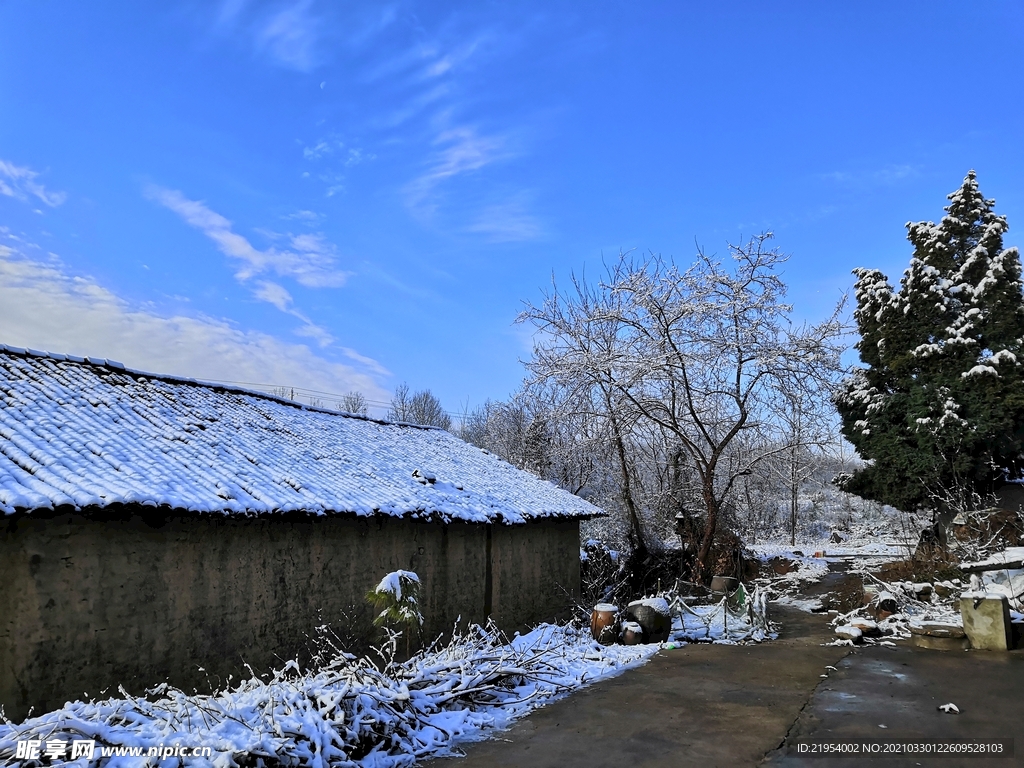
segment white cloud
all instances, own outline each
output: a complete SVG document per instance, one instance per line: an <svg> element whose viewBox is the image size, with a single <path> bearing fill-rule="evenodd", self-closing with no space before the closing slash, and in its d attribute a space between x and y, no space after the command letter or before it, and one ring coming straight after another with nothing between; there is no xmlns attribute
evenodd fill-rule
<svg viewBox="0 0 1024 768"><path fill-rule="evenodd" d="M347 347L342 347L341 350L345 356L364 366L370 370L383 376L389 376L392 374L374 359L361 355L356 351Z"/></svg>
<svg viewBox="0 0 1024 768"><path fill-rule="evenodd" d="M289 292L284 288L278 284L267 281L258 281L253 294L259 299L270 303L283 312L289 312L293 299Z"/></svg>
<svg viewBox="0 0 1024 768"><path fill-rule="evenodd" d="M60 262L32 260L8 247L0 246L0 305L4 310L1 342L17 346L116 359L133 368L205 379L298 387L329 392L360 391L370 400L387 401L390 397L375 378L384 368L370 359L345 355L360 365L336 363L318 355L305 345L288 343L265 333L243 330L225 320L202 316L163 316L145 307L133 306L89 278L67 274ZM304 335L315 337L315 326Z"/></svg>
<svg viewBox="0 0 1024 768"><path fill-rule="evenodd" d="M484 235L492 242L519 242L537 239L543 235L543 229L539 221L529 213L524 202L520 200L514 200L509 202L484 208L474 223L467 227L468 231Z"/></svg>
<svg viewBox="0 0 1024 768"><path fill-rule="evenodd" d="M290 277L307 288L341 287L349 275L336 267L336 248L320 234L291 236L291 248L283 250L273 247L263 250L257 249L244 237L234 232L230 221L207 207L203 202L190 200L178 191L152 186L146 190L147 196L176 213L188 224L200 230L215 243L221 252L241 263L235 277L243 283L254 277L270 272L282 277Z"/></svg>
<svg viewBox="0 0 1024 768"><path fill-rule="evenodd" d="M309 14L311 0L302 0L283 9L266 20L258 32L256 38L258 47L265 50L282 65L308 73L317 63L316 49L321 25L318 20Z"/></svg>
<svg viewBox="0 0 1024 768"><path fill-rule="evenodd" d="M341 142L329 142L325 140L320 140L313 147L307 146L303 148L303 156L308 160L318 160L327 155L332 155L336 149L344 146Z"/></svg>
<svg viewBox="0 0 1024 768"><path fill-rule="evenodd" d="M444 147L434 155L429 170L405 186L409 207L422 213L431 214L438 204L431 198L438 185L453 177L477 170L507 155L505 151L505 140L498 136L480 136L474 128L464 126L441 131L433 143Z"/></svg>
<svg viewBox="0 0 1024 768"><path fill-rule="evenodd" d="M48 206L56 207L62 204L66 199L66 192L51 192L35 180L40 175L27 167L17 166L0 158L0 194L18 199L23 201L28 200L29 196L34 196Z"/></svg>
<svg viewBox="0 0 1024 768"><path fill-rule="evenodd" d="M281 218L288 220L294 220L312 223L319 221L323 216L322 214L308 210L299 210L284 216Z"/></svg>
<svg viewBox="0 0 1024 768"><path fill-rule="evenodd" d="M376 154L366 152L360 148L349 148L346 159L344 163L345 167L350 167L369 161L376 159Z"/></svg>
<svg viewBox="0 0 1024 768"><path fill-rule="evenodd" d="M330 345L334 340L333 336L324 328L315 324L304 314L293 307L293 297L283 286L269 281L258 281L252 293L257 299L268 302L281 311L299 319L303 322L303 326L294 332L298 335L314 339L322 347Z"/></svg>

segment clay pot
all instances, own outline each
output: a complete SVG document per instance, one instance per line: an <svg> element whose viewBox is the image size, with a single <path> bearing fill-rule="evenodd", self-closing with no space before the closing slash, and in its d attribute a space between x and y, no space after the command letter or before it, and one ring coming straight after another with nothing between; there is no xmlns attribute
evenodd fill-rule
<svg viewBox="0 0 1024 768"><path fill-rule="evenodd" d="M643 631L641 626L634 622L628 622L623 625L621 637L623 645L636 645L643 643Z"/></svg>
<svg viewBox="0 0 1024 768"><path fill-rule="evenodd" d="M619 635L617 616L619 607L609 604L602 603L595 606L592 612L590 625L592 634L595 640L603 645L609 645L614 644Z"/></svg>
<svg viewBox="0 0 1024 768"><path fill-rule="evenodd" d="M653 599L635 601L629 604L625 612L628 619L637 623L642 629L642 638L640 642L647 643L663 642L667 640L671 631L671 618L667 602L663 599L657 598Z"/></svg>

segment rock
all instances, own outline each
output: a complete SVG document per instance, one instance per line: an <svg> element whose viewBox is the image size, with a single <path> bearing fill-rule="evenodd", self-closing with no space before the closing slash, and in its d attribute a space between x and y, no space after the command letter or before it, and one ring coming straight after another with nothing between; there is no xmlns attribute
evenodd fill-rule
<svg viewBox="0 0 1024 768"><path fill-rule="evenodd" d="M876 622L867 618L858 617L850 620L850 626L857 629L861 630L864 637L877 637L882 634Z"/></svg>
<svg viewBox="0 0 1024 768"><path fill-rule="evenodd" d="M631 602L626 609L626 616L628 620L635 622L642 628L642 643L659 643L667 640L671 629L671 621L668 603L662 598L648 598L648 599Z"/></svg>
<svg viewBox="0 0 1024 768"><path fill-rule="evenodd" d="M776 556L767 561L768 566L775 575L785 575L798 570L798 565L792 560L780 556Z"/></svg>
<svg viewBox="0 0 1024 768"><path fill-rule="evenodd" d="M915 634L933 637L956 638L962 638L966 636L964 628L960 625L952 622L932 621L912 622L909 626L911 634Z"/></svg>
<svg viewBox="0 0 1024 768"><path fill-rule="evenodd" d="M835 628L835 634L842 639L847 639L852 641L855 643L861 643L863 639L863 632L859 628L848 625L840 625Z"/></svg>
<svg viewBox="0 0 1024 768"><path fill-rule="evenodd" d="M912 586L913 591L917 599L925 601L929 600L933 592L933 585L929 583L914 583Z"/></svg>
<svg viewBox="0 0 1024 768"><path fill-rule="evenodd" d="M933 585L933 590L939 597L943 598L948 597L958 591L958 588L950 582L946 581L947 582L938 582Z"/></svg>
<svg viewBox="0 0 1024 768"><path fill-rule="evenodd" d="M971 646L962 626L953 622L931 621L911 622L909 626L912 643L916 646L936 650L966 650Z"/></svg>
<svg viewBox="0 0 1024 768"><path fill-rule="evenodd" d="M960 606L964 629L973 648L981 650L1009 650L1013 647L1012 629L1007 598L1002 595L990 594L982 595L968 593L961 597Z"/></svg>

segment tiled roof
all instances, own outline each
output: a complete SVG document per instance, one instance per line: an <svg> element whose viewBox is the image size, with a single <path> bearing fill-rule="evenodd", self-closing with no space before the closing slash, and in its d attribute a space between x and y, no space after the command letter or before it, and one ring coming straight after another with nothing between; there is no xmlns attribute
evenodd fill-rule
<svg viewBox="0 0 1024 768"><path fill-rule="evenodd" d="M310 407L252 391L129 370L119 363L0 346L0 514L68 506L81 508L133 503L202 512L261 514L284 511L430 517L448 520L517 523L544 517L579 517L601 514L599 508L439 429L387 422Z"/></svg>

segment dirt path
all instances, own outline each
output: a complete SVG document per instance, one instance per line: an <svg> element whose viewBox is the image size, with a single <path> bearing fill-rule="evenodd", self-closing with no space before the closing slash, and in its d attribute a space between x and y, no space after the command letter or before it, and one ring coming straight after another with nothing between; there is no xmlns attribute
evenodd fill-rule
<svg viewBox="0 0 1024 768"><path fill-rule="evenodd" d="M822 646L833 639L826 617L775 605L771 616L783 625L778 641L744 647L696 644L658 654L647 665L601 683L537 711L490 741L464 745L465 757L428 761L430 768L613 768L653 768L663 766L852 766L865 764L878 768L925 765L955 766L1024 766L1024 652L996 653L927 651L909 646L858 648ZM878 759L800 757L799 743L883 738L1015 738L1019 744L1016 756L1003 759L956 758ZM834 573L806 592L817 594L846 587L844 574ZM954 701L963 713L955 716L938 712L938 704ZM838 667L823 679L827 666Z"/></svg>

